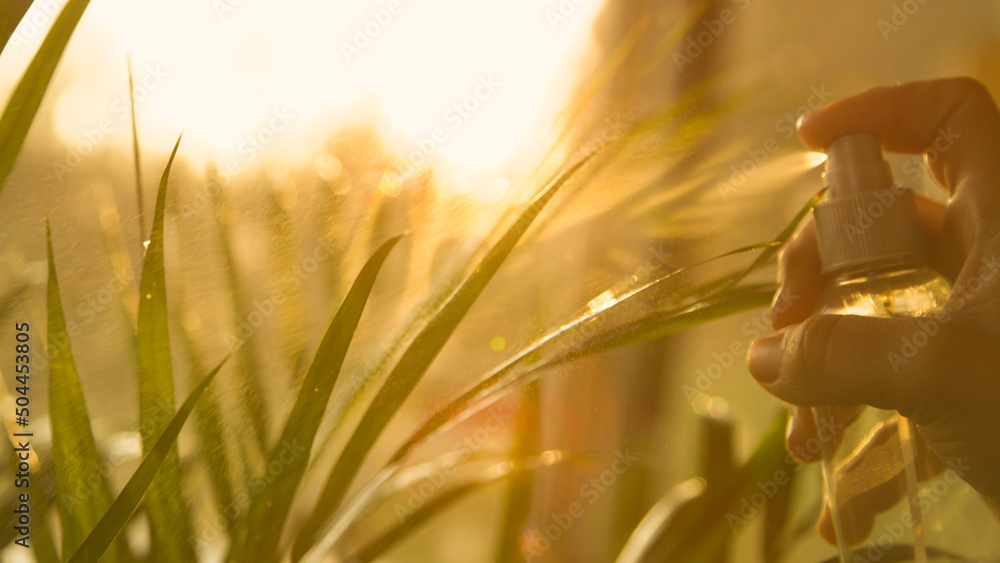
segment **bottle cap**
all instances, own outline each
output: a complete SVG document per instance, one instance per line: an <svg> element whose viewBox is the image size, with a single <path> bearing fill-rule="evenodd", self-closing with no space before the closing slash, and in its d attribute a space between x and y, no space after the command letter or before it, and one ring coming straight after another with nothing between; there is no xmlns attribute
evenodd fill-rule
<svg viewBox="0 0 1000 563"><path fill-rule="evenodd" d="M884 159L878 137L871 133L855 133L836 138L825 150L828 156L824 178L828 189L825 200L813 209L823 274L876 262L900 260L920 260L923 255L923 244L917 217L915 198L912 191L904 187L894 185L890 168Z"/></svg>

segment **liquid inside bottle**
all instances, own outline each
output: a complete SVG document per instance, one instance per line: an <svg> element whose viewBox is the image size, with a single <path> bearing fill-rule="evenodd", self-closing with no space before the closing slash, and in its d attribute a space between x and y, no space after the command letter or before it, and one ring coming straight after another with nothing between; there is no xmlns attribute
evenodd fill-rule
<svg viewBox="0 0 1000 563"><path fill-rule="evenodd" d="M827 539L835 540L842 562L898 561L931 562L960 561L997 561L1000 525L984 500L932 452L921 437L919 427L897 413L869 407L836 405L812 408L822 452L825 501L819 529ZM932 340L946 317L937 315L950 297L950 283L925 265L922 235L917 221L916 202L911 191L893 184L890 168L882 157L879 139L869 132L842 136L827 146L826 199L813 210L822 271L832 281L815 313L887 317L923 317L922 330L900 338L898 345L882 351L883 357L873 357L873 377L890 377ZM841 350L848 356L855 350Z"/></svg>
<svg viewBox="0 0 1000 563"><path fill-rule="evenodd" d="M921 497L921 481L941 472L931 453L924 447L912 422L894 412L866 407L816 407L813 413L818 428L830 429L822 442L827 505L820 526L827 526L826 534L836 538L842 561L856 561L851 555L852 547L874 538L862 560L878 560L892 553L917 562L959 560L932 556L939 551L927 547L929 537L936 537L939 519L931 504ZM950 283L934 271L920 265L903 262L871 266L841 273L821 301L823 305L817 313L855 315L874 317L921 316L935 323L934 313L946 304L951 291ZM886 351L890 366L894 360L904 362L910 350Z"/></svg>

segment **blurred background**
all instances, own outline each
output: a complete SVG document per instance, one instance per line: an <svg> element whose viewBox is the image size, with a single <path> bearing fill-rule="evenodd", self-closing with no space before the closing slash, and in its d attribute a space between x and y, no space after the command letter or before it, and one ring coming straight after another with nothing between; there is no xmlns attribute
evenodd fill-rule
<svg viewBox="0 0 1000 563"><path fill-rule="evenodd" d="M798 115L874 85L968 74L1000 92L1000 6L995 2L892 1L600 0L386 0L341 2L228 0L94 0L79 23L0 201L0 295L18 297L0 312L1 322L45 318L45 212L49 210L67 320L80 328L72 343L99 444L139 456L136 435L135 385L130 347L143 249L160 173L175 139L183 132L168 203L166 256L169 300L178 307L171 338L178 366L242 349L221 375L218 394L234 443L250 432L277 433L325 328L366 257L389 236L408 232L377 283L337 389L365 389L361 376L392 354L388 342L448 280L468 269L481 244L499 233L554 172L595 149L603 149L551 204L502 268L379 441L362 474L372 474L427 415L533 340L637 286L730 249L774 238L821 185L821 156L804 151L793 129ZM491 406L413 452L412 464L469 446L477 458L551 451L534 472L478 490L445 508L379 556L386 561L612 561L653 504L688 479L722 480L748 458L785 408L751 381L742 359L750 340L771 330L762 308L551 369L535 383L510 389ZM819 470L788 468L796 473L783 512L729 527L716 561L820 561L835 554L810 528L819 503ZM6 100L53 20L59 3L34 2L0 56L0 95ZM917 155L891 156L898 182L941 199ZM132 67L145 221L140 220L132 159L128 60ZM248 371L263 391L262 420L246 407ZM351 393L335 393L330 413L346 412ZM207 523L218 506L199 497L201 521ZM182 454L197 447L192 429L180 441ZM327 424L333 455L346 438L335 431ZM200 483L196 467L187 494L195 500ZM186 396L191 379L178 379L178 397ZM44 414L45 394L33 397ZM773 267L758 278L773 281Z"/></svg>

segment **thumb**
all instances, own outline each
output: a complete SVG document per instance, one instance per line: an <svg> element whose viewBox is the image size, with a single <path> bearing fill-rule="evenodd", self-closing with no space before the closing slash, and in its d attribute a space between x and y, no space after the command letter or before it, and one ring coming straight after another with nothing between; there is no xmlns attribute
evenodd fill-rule
<svg viewBox="0 0 1000 563"><path fill-rule="evenodd" d="M862 404L899 411L905 416L924 409L928 402L939 398L940 374L949 370L941 370L959 356L954 346L966 347L953 334L957 329L940 317L921 317L875 318L845 315L818 315L754 342L748 351L748 367L755 379L771 393L788 402L802 406L845 404Z"/></svg>

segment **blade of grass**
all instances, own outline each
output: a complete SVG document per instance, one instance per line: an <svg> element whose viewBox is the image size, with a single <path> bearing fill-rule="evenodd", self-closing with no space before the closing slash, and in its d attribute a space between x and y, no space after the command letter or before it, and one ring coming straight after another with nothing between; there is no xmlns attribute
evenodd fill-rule
<svg viewBox="0 0 1000 563"><path fill-rule="evenodd" d="M568 463L591 461L586 454L572 455L563 451L550 451L548 456L533 455L515 457L503 456L498 452L494 457L479 459L465 459L465 454L448 453L424 464L408 469L380 487L381 497L373 500L376 507L371 506L351 521L352 527L373 537L353 541L361 546L356 550L346 545L345 558L351 561L370 561L381 555L446 509L468 495L499 481L518 478L525 474L529 475L540 469ZM420 492L420 506L412 507L409 495L412 491L425 491L428 484L433 491L429 496ZM395 499L392 510L398 523L384 524L391 519L382 511L375 510L377 506L385 506ZM436 480L447 471L449 479L443 483ZM339 551L345 551L345 542L339 542ZM342 537L350 537L350 526ZM493 462L494 458L501 458L500 462ZM407 495L407 500L402 500L402 495Z"/></svg>
<svg viewBox="0 0 1000 563"><path fill-rule="evenodd" d="M253 312L241 281L230 234L230 213L221 184L212 189L214 206L217 211L218 234L225 262L234 315L233 340L226 343L235 354L236 370L241 382L246 419L253 432L243 436L244 448L250 458L245 461L251 471L259 467L267 453L268 418L265 406L260 366L262 365L257 352L255 331L244 338L239 337L239 320L247 320ZM212 177L209 181L218 182L218 178Z"/></svg>
<svg viewBox="0 0 1000 563"><path fill-rule="evenodd" d="M413 447L461 416L475 411L474 402L481 408L491 402L482 398L492 394L510 374L528 358L540 354L544 357L546 349L555 350L548 354L547 366L619 346L657 338L722 315L767 304L764 300L768 290L758 288L754 295L746 295L752 302L731 301L725 291L734 286L776 254L823 195L824 191L820 191L807 202L773 241L746 246L677 270L622 295L605 307L588 313L543 336L485 376L461 395L434 413L397 451L392 458L393 463L400 461ZM595 322L638 297L687 271L725 257L761 249L761 254L745 269L733 275L728 275L678 296L677 301L681 298L700 297L704 300L717 293L721 293L721 300L713 304L704 304L699 308L696 301L691 310L666 308L660 319L649 319L635 323L629 331L620 332L621 324L605 331L591 334ZM603 343L601 348L586 349L584 342ZM569 352L558 347L564 343L569 343ZM671 321L660 326L652 320ZM537 367L524 375L537 373Z"/></svg>
<svg viewBox="0 0 1000 563"><path fill-rule="evenodd" d="M711 562L717 554L716 546L732 533L735 525L730 519L739 514L739 500L756 492L756 482L772 479L777 471L783 468L791 470L784 447L785 413L781 411L772 423L750 457L736 472L731 479L721 483L710 484L706 494L704 506L696 517L677 520L675 524L664 529L663 534L673 534L678 540L667 551L656 554L664 560L689 561L693 563ZM746 527L744 523L737 531Z"/></svg>
<svg viewBox="0 0 1000 563"><path fill-rule="evenodd" d="M463 282L415 338L405 351L359 423L340 456L312 513L304 524L293 548L293 559L298 560L314 540L316 534L341 503L346 492L376 440L421 378L460 322L539 213L564 184L591 158L591 153L560 173L536 195L514 223L478 264L476 268Z"/></svg>
<svg viewBox="0 0 1000 563"><path fill-rule="evenodd" d="M172 365L169 342L168 314L164 262L164 220L166 196L169 175L181 138L177 138L162 175L158 190L149 245L146 251L140 282L140 293L137 328L137 355L139 362L140 425L144 452L148 452L156 443L175 410ZM162 468L150 486L150 494L145 508L149 517L152 549L166 561L194 561L194 553L189 541L191 527L185 502L181 496L181 479L178 452L175 444L167 454Z"/></svg>
<svg viewBox="0 0 1000 563"><path fill-rule="evenodd" d="M277 560L276 552L281 533L295 492L305 472L314 440L351 342L379 272L390 253L402 237L396 236L381 245L362 268L329 326L302 384L278 445L272 450L268 467L275 463L283 467L282 476L251 502L246 521L248 536L239 549L237 560L245 561L260 560ZM291 461L286 461L285 455L290 449L294 455Z"/></svg>
<svg viewBox="0 0 1000 563"><path fill-rule="evenodd" d="M220 364L204 377L197 387L193 389L180 408L146 454L139 466L126 485L96 526L68 561L72 563L83 563L99 560L113 540L119 535L135 511L140 501L172 451L176 451L176 440L183 426L202 394L228 359L228 355ZM155 543L151 548L157 552L165 547ZM162 559L168 561L194 561L193 555L191 559ZM186 544L189 538L182 538Z"/></svg>
<svg viewBox="0 0 1000 563"><path fill-rule="evenodd" d="M137 203L137 207L140 229L140 243L145 242L146 230L145 209L141 176L140 150L137 129L135 110L134 83L131 61L129 56L127 60L130 107L133 147L133 155L136 187Z"/></svg>
<svg viewBox="0 0 1000 563"><path fill-rule="evenodd" d="M62 553L66 554L74 552L111 504L113 497L105 477L97 475L101 480L95 487L91 482L95 467L101 467L103 461L99 456L73 356L60 297L49 223L46 219L46 235L48 270L47 307L48 324L47 333L48 349L50 354L49 373L49 388L50 420L52 435L52 455L57 504L62 534ZM111 561L127 560L127 546L120 540L107 559ZM90 489L90 494L81 499L78 492L85 481Z"/></svg>
<svg viewBox="0 0 1000 563"><path fill-rule="evenodd" d="M650 556L665 532L678 520L689 515L695 510L697 501L703 499L706 488L705 481L693 477L674 486L649 510L633 531L616 559L614 563L638 563L653 560Z"/></svg>
<svg viewBox="0 0 1000 563"><path fill-rule="evenodd" d="M4 16L0 21L0 53L6 47L7 43L13 32L29 8L33 0L0 0L0 11Z"/></svg>
<svg viewBox="0 0 1000 563"><path fill-rule="evenodd" d="M196 423L204 464L214 488L218 505L224 507L233 506L233 491L237 489L231 479L240 479L230 471L230 463L227 454L227 446L231 443L225 431L220 403L213 389L208 389L196 410ZM186 358L191 374L205 373L204 366L196 346L194 338L182 323L180 327L181 342Z"/></svg>
<svg viewBox="0 0 1000 563"><path fill-rule="evenodd" d="M40 46L13 93L0 119L0 144L3 148L0 152L0 192L1 194L23 144L60 59L79 20L90 0L68 0ZM8 18L5 11L4 19Z"/></svg>

